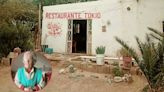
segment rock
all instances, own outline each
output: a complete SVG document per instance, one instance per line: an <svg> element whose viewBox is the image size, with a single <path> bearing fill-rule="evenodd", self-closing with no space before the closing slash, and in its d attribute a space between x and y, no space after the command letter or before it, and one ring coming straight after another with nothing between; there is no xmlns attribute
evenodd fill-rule
<svg viewBox="0 0 164 92"><path fill-rule="evenodd" d="M126 77L122 77L122 81L126 82Z"/></svg>
<svg viewBox="0 0 164 92"><path fill-rule="evenodd" d="M60 69L59 72L59 74L61 74L65 73L65 69Z"/></svg>
<svg viewBox="0 0 164 92"><path fill-rule="evenodd" d="M133 83L132 75L130 74L124 74L124 78L123 76L125 82L131 83L132 81Z"/></svg>
<svg viewBox="0 0 164 92"><path fill-rule="evenodd" d="M122 82L122 78L118 76L115 76L114 78L114 82L118 82L116 83Z"/></svg>
<svg viewBox="0 0 164 92"><path fill-rule="evenodd" d="M110 85L112 82L112 81L109 77L109 79L107 79L107 81Z"/></svg>
<svg viewBox="0 0 164 92"><path fill-rule="evenodd" d="M74 67L73 69L76 71L78 69Z"/></svg>
<svg viewBox="0 0 164 92"><path fill-rule="evenodd" d="M90 77L96 78L100 78L98 76L94 75L90 75Z"/></svg>
<svg viewBox="0 0 164 92"><path fill-rule="evenodd" d="M70 68L74 67L72 64L67 67Z"/></svg>
<svg viewBox="0 0 164 92"><path fill-rule="evenodd" d="M69 73L74 73L75 71L75 69L73 65L69 65L69 67L68 65Z"/></svg>
<svg viewBox="0 0 164 92"><path fill-rule="evenodd" d="M84 74L81 74L77 75L77 77L85 77L85 75Z"/></svg>

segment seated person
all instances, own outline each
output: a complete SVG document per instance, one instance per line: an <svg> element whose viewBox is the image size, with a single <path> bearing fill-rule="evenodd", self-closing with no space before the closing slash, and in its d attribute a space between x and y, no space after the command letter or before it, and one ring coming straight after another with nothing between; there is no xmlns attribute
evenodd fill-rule
<svg viewBox="0 0 164 92"><path fill-rule="evenodd" d="M23 90L27 92L36 91L37 91L43 88L45 84L45 83L42 76L42 70L38 69L35 67L34 66L35 62L36 64L36 56L33 52L29 51L28 51L24 53L23 57L23 61L24 67L19 68L17 71L15 78L15 82L18 87Z"/></svg>

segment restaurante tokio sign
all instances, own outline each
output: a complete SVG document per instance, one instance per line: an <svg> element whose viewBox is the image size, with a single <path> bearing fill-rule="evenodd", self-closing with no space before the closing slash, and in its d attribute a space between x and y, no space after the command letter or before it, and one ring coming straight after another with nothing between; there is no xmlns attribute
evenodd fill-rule
<svg viewBox="0 0 164 92"><path fill-rule="evenodd" d="M85 12L86 13L74 12L46 12L45 14L45 18L43 19L47 20L51 20L46 23L47 26L46 27L48 32L48 36L49 35L57 37L62 35L62 25L61 23L57 21L53 21L53 19L100 19L101 17L101 13L99 12L94 12L90 13L89 11L89 13Z"/></svg>
<svg viewBox="0 0 164 92"><path fill-rule="evenodd" d="M82 13L78 12L46 12L45 19L97 19L101 18L101 13L99 12L91 12L93 13L89 12Z"/></svg>

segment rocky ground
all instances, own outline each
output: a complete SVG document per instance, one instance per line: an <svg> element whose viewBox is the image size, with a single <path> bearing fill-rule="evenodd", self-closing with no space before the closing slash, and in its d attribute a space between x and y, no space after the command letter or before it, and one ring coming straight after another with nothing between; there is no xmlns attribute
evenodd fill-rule
<svg viewBox="0 0 164 92"><path fill-rule="evenodd" d="M132 74L133 80L133 82L131 83L124 82L116 83L111 80L109 82L108 80L111 75L109 74L101 74L84 71L78 70L74 73L65 73L63 74L58 72L62 69L62 61L60 64L58 61L58 63L51 61L52 69L53 70L52 77L49 83L48 84L41 92L140 92L141 90L147 83L144 77L143 76L133 75ZM0 92L21 92L21 90L16 87L11 78L11 71L10 66L8 66L0 65Z"/></svg>

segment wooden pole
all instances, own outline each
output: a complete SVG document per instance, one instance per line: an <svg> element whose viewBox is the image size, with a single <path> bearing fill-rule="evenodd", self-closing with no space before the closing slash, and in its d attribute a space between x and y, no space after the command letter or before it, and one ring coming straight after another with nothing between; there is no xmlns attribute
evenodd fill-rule
<svg viewBox="0 0 164 92"><path fill-rule="evenodd" d="M41 24L42 21L41 20L42 16L41 18L42 10L42 0L39 2L39 16L38 20L39 18L38 23L39 21L38 28L38 32L37 36L38 34L37 39L38 39L37 42L38 43L37 46L38 49L41 49L41 35L42 31L41 27L42 23Z"/></svg>

